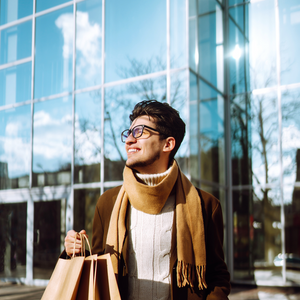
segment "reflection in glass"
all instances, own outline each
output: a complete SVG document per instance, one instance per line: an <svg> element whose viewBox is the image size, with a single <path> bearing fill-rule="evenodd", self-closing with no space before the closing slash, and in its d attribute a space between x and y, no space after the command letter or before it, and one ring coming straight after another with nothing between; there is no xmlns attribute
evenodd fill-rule
<svg viewBox="0 0 300 300"><path fill-rule="evenodd" d="M36 12L39 12L46 9L62 4L66 2L69 2L69 0L36 0Z"/></svg>
<svg viewBox="0 0 300 300"><path fill-rule="evenodd" d="M246 5L242 5L234 7L229 9L229 13L231 17L232 17L239 27L242 32L245 36L246 37L248 37L248 28L249 22L248 18L249 14L248 9L248 4L244 4Z"/></svg>
<svg viewBox="0 0 300 300"><path fill-rule="evenodd" d="M187 88L188 83L187 80L187 71L180 71L182 72L171 73L171 98L170 100L171 106L179 112L180 116L187 126L188 115ZM182 171L187 174L188 172L188 160L189 148L187 138L188 133L186 132L185 138L184 138L180 147L177 152L175 157Z"/></svg>
<svg viewBox="0 0 300 300"><path fill-rule="evenodd" d="M7 28L0 31L0 64L4 64L16 61L24 58L31 57L31 51L32 29L32 21L28 21L18 25Z"/></svg>
<svg viewBox="0 0 300 300"><path fill-rule="evenodd" d="M197 21L196 17L190 17L189 22L189 67L196 72L197 72L197 68L199 60L199 57L197 45Z"/></svg>
<svg viewBox="0 0 300 300"><path fill-rule="evenodd" d="M102 15L101 10L102 4L102 0L89 0L77 3L76 22L76 89L84 88L89 86L101 84L102 64L101 60L102 34Z"/></svg>
<svg viewBox="0 0 300 300"><path fill-rule="evenodd" d="M75 103L75 159L74 182L77 183L98 182L100 181L101 139L101 91L97 91L87 92L79 94L76 94Z"/></svg>
<svg viewBox="0 0 300 300"><path fill-rule="evenodd" d="M247 62L248 61L247 54L248 45L246 44L244 36L232 21L230 19L229 24L229 39L230 55L229 59L230 77L230 93L234 94L246 92L249 90L248 83L249 82L248 78L249 78Z"/></svg>
<svg viewBox="0 0 300 300"><path fill-rule="evenodd" d="M211 12L215 12L216 7L217 3L217 1L213 0L198 0L198 14L203 14ZM220 2L222 2L221 0Z"/></svg>
<svg viewBox="0 0 300 300"><path fill-rule="evenodd" d="M143 0L145 1L134 0L126 1L112 0L105 3L105 29L106 33L105 46L105 58L106 62L105 75L105 82L109 82L131 77L157 72L166 69L166 54L167 50L166 39L166 2L159 0Z"/></svg>
<svg viewBox="0 0 300 300"><path fill-rule="evenodd" d="M289 195L291 198L284 200L285 222L285 247L286 257L287 279L298 284L300 283L299 277L300 271L300 206L300 187L290 186L286 186L284 189L284 196ZM300 152L298 149L297 158L297 181L300 181ZM278 256L277 264L282 265L282 257Z"/></svg>
<svg viewBox="0 0 300 300"><path fill-rule="evenodd" d="M224 59L223 40L223 15L222 8L217 4L216 4L213 12L208 14L200 15L198 21L198 36L199 58L199 74L201 75L221 91L223 91L224 87L224 64L223 57Z"/></svg>
<svg viewBox="0 0 300 300"><path fill-rule="evenodd" d="M300 8L298 0L279 0L279 10L280 38L280 43L281 49L280 49L281 77L281 84L285 84L300 83L300 76L299 72L300 66L300 57L299 59L300 47L299 35L300 27Z"/></svg>
<svg viewBox="0 0 300 300"><path fill-rule="evenodd" d="M37 202L34 203L34 240L33 244L34 248L33 259L33 278L42 279L49 279L52 273L60 253L64 250L64 239L66 235L65 227L66 223L66 199L61 199L61 200Z"/></svg>
<svg viewBox="0 0 300 300"><path fill-rule="evenodd" d="M300 100L299 102L300 94L300 89L289 90L285 91L282 95L281 103L282 113L282 135L283 171L283 175L284 183L287 184L293 185L296 181L300 181L299 175L297 175L300 171L299 165L300 141ZM291 198L291 194L289 194L288 198Z"/></svg>
<svg viewBox="0 0 300 300"><path fill-rule="evenodd" d="M29 186L30 158L30 146L31 124L31 105L25 105L16 108L0 111L0 189L24 188Z"/></svg>
<svg viewBox="0 0 300 300"><path fill-rule="evenodd" d="M26 63L22 64L16 66L0 70L0 106L5 105L22 102L31 99L31 62Z"/></svg>
<svg viewBox="0 0 300 300"><path fill-rule="evenodd" d="M224 98L212 89L211 97L205 100L201 100L199 110L200 134L201 160L200 164L201 170L201 179L209 180L214 182L218 182L225 185L225 162L224 155L225 151L224 132ZM206 85L200 81L200 95L201 93L201 86ZM213 97L212 97L214 93L216 95Z"/></svg>
<svg viewBox="0 0 300 300"><path fill-rule="evenodd" d="M276 36L275 31L276 27L275 22L275 2L272 0L265 0L251 3L249 7L249 55L251 75L250 78L251 90L273 86L277 84L276 79L276 50ZM234 39L230 44L234 45ZM234 26L230 25L232 29L233 32Z"/></svg>
<svg viewBox="0 0 300 300"><path fill-rule="evenodd" d="M39 98L72 90L72 68L73 46L73 6L67 7L36 18L36 28L35 73L35 84L34 97Z"/></svg>
<svg viewBox="0 0 300 300"><path fill-rule="evenodd" d="M257 95L252 95L251 104L251 132L252 154L252 169L253 175L252 179L254 185L277 183L279 182L280 174L279 160L278 139L278 116L277 95L275 91L274 93L272 93Z"/></svg>
<svg viewBox="0 0 300 300"><path fill-rule="evenodd" d="M251 148L251 117L250 102L250 98L248 94L234 96L231 100L231 115L230 119L231 127L231 142L232 184L235 185L252 185L251 158L252 153Z"/></svg>
<svg viewBox="0 0 300 300"><path fill-rule="evenodd" d="M186 56L186 0L175 0L170 2L170 34L171 68L179 68L187 65Z"/></svg>
<svg viewBox="0 0 300 300"><path fill-rule="evenodd" d="M72 141L72 102L71 97L61 98L40 102L34 104L33 143L33 186L39 186L62 185L71 183L71 173Z"/></svg>
<svg viewBox="0 0 300 300"><path fill-rule="evenodd" d="M97 201L100 196L100 189L81 189L74 191L74 230L78 232L83 229L85 229L89 238L90 245L92 245L92 230L94 214ZM111 205L111 203L107 203L107 205Z"/></svg>
<svg viewBox="0 0 300 300"><path fill-rule="evenodd" d="M27 203L15 203L13 204L0 204L0 277L5 278L17 278L26 277L26 239L27 217Z"/></svg>
<svg viewBox="0 0 300 300"><path fill-rule="evenodd" d="M166 76L160 76L162 77L151 78L144 80L105 89L105 106L104 135L105 176L105 180L109 181L122 180L123 178L122 173L127 157L124 145L121 141L120 135L123 130L130 127L130 121L129 116L133 109L136 103L145 100L155 99L162 102L166 101Z"/></svg>
<svg viewBox="0 0 300 300"><path fill-rule="evenodd" d="M0 25L2 25L16 20L31 15L33 11L33 0L1 0L0 3Z"/></svg>

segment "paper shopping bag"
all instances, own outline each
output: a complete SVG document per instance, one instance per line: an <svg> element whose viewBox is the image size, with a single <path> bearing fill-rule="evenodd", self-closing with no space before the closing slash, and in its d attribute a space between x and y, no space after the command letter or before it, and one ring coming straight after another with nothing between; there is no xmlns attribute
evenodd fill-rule
<svg viewBox="0 0 300 300"><path fill-rule="evenodd" d="M83 255L78 257L72 257L71 259L67 259L59 258L50 279L48 284L41 299L42 300L75 300L78 288L83 267L85 258Z"/></svg>
<svg viewBox="0 0 300 300"><path fill-rule="evenodd" d="M103 254L105 255L98 256L97 263L97 268L96 281L98 290L100 297L101 300L121 300L121 299L116 279L111 260L110 254Z"/></svg>

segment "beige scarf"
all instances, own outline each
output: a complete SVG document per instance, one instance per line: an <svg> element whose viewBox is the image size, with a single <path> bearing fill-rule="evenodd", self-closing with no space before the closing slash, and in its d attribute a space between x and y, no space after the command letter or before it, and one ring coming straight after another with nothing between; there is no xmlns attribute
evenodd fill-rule
<svg viewBox="0 0 300 300"><path fill-rule="evenodd" d="M130 168L125 167L123 175L124 177L124 183L117 197L112 213L106 243L106 253L110 253L115 273L118 274L118 268L126 232L126 214L128 201L136 209L149 214L156 214L160 213L172 190L175 184L176 198L176 220L177 254L178 259L177 268L177 283L179 288L188 285L193 288L196 276L199 289L208 288L205 281L206 263L206 258L205 237L201 201L198 192L185 175L180 170L175 160L169 174L157 186L149 186L137 181L133 172Z"/></svg>

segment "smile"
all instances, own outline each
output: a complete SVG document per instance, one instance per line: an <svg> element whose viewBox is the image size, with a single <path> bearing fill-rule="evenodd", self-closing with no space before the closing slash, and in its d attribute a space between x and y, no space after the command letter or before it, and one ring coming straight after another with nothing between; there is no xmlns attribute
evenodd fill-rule
<svg viewBox="0 0 300 300"><path fill-rule="evenodd" d="M128 152L129 153L140 151L137 149L129 149Z"/></svg>

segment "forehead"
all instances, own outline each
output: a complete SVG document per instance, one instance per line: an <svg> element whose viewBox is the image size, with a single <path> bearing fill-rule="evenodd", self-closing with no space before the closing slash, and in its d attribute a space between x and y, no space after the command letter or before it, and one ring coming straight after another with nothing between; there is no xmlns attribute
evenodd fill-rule
<svg viewBox="0 0 300 300"><path fill-rule="evenodd" d="M141 116L135 119L132 123L130 127L131 128L132 128L138 125L146 125L151 127L156 128L155 123L155 122L154 118L151 117L146 115L142 115L144 116Z"/></svg>

